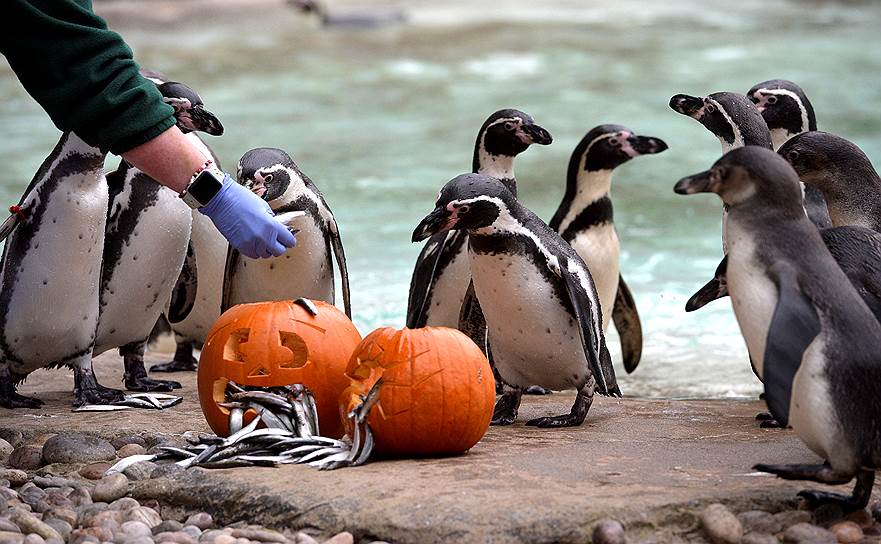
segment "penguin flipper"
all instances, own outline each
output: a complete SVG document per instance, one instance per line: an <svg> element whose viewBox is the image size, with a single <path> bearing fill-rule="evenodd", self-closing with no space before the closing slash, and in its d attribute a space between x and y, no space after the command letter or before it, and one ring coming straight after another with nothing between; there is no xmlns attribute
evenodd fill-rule
<svg viewBox="0 0 881 544"><path fill-rule="evenodd" d="M20 218L17 214L11 214L0 226L0 241L5 240L13 231L19 222Z"/></svg>
<svg viewBox="0 0 881 544"><path fill-rule="evenodd" d="M485 355L489 356L487 345L487 338L485 317L476 294L473 281L471 281L466 292L462 307L460 311L458 329L469 337L478 345Z"/></svg>
<svg viewBox="0 0 881 544"><path fill-rule="evenodd" d="M221 307L221 314L231 307L232 287L232 275L235 270L237 264L240 257L239 251L230 246L228 248L226 263L224 272L223 289Z"/></svg>
<svg viewBox="0 0 881 544"><path fill-rule="evenodd" d="M591 299L588 295L586 289L594 289L594 299L598 300L595 289L592 284L589 273L585 267L580 267L573 261L563 261L556 272L561 276L566 291L578 322L578 329L584 351L592 373L597 382L596 389L600 394L608 396L621 396L611 359L601 328L601 318L598 307L594 308ZM582 279L586 280L586 287L582 283ZM583 274L587 274L585 278L579 277Z"/></svg>
<svg viewBox="0 0 881 544"><path fill-rule="evenodd" d="M336 222L333 220L330 230L331 243L335 256L340 275L343 294L344 309L346 316L351 319L352 315L351 309L350 288L346 259L343 247Z"/></svg>
<svg viewBox="0 0 881 544"><path fill-rule="evenodd" d="M769 409L774 418L784 427L788 424L788 420L793 381L801 363L805 351L821 330L821 326L818 315L811 301L799 288L797 272L791 265L779 261L771 267L770 272L778 287L778 300L769 327L763 365L764 388Z"/></svg>
<svg viewBox="0 0 881 544"><path fill-rule="evenodd" d="M442 270L461 248L467 239L467 233L463 231L444 231L431 236L424 246L417 259L410 285L409 294L406 327L411 328L425 327L427 320L427 309L431 301L430 294L437 279L437 273Z"/></svg>
<svg viewBox="0 0 881 544"><path fill-rule="evenodd" d="M713 278L696 292L687 302L685 308L686 312L694 311L717 299L729 296L726 278L728 257L726 255L717 267Z"/></svg>
<svg viewBox="0 0 881 544"><path fill-rule="evenodd" d="M191 241L187 247L187 253L179 276L173 291L171 300L166 317L170 323L178 323L184 320L188 316L194 305L196 300L197 284L197 272L195 251Z"/></svg>
<svg viewBox="0 0 881 544"><path fill-rule="evenodd" d="M641 359L643 340L642 328L635 301L631 292L623 277L619 274L618 288L612 311L612 318L619 335L622 351L624 366L627 373L632 373L637 367Z"/></svg>

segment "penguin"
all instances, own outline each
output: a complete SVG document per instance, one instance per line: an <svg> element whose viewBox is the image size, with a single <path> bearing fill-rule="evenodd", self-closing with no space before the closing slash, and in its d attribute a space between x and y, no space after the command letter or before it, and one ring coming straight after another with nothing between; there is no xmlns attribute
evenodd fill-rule
<svg viewBox="0 0 881 544"><path fill-rule="evenodd" d="M842 137L822 131L812 131L799 134L788 141L777 151L794 169L805 186L820 192L827 205L832 224L836 226L847 225L858 225L881 232L881 178L868 157L857 145Z"/></svg>
<svg viewBox="0 0 881 544"><path fill-rule="evenodd" d="M304 211L306 216L297 220L297 246L278 257L256 260L241 257L237 250L230 248L226 265L222 307L223 311L237 304L273 300L308 298L335 304L333 253L340 271L345 314L351 318L351 307L348 274L345 256L336 220L319 189L298 167L286 152L275 148L255 148L242 155L237 168L237 181L265 200L276 214L295 211Z"/></svg>
<svg viewBox="0 0 881 544"><path fill-rule="evenodd" d="M374 9L369 12L363 12L339 15L330 14L322 3L317 0L288 0L288 4L306 14L314 14L318 16L323 27L328 28L338 28L350 30L365 30L403 23L407 21L407 13L402 10L390 10L378 13Z"/></svg>
<svg viewBox="0 0 881 544"><path fill-rule="evenodd" d="M16 385L36 369L66 366L74 371L74 406L110 403L124 399L122 391L104 387L97 382L91 363L98 317L102 254L108 205L108 188L103 169L105 152L85 142L74 133L64 133L55 148L43 162L14 211L2 228L6 238L0 275L0 405L9 408L36 408L43 404L39 399L22 396L16 392Z"/></svg>
<svg viewBox="0 0 881 544"><path fill-rule="evenodd" d="M104 247L103 268L100 295L100 310L94 356L117 347L124 361L124 381L127 389L139 391L163 391L181 387L179 382L149 379L144 368L143 358L147 339L163 311L172 322L181 321L194 306L196 286L192 278L182 290L176 283L186 260L188 270L195 268L194 253L190 245L192 210L175 191L161 185L144 173L122 161L117 170L107 176L110 192L110 200ZM178 129L187 134L197 130L213 135L221 135L224 129L216 116L204 107L202 100L195 91L181 83L168 81L156 84L165 102L174 106ZM150 258L162 254L162 259Z"/></svg>
<svg viewBox="0 0 881 544"><path fill-rule="evenodd" d="M746 94L756 106L770 130L773 150L777 151L789 139L804 132L817 130L817 122L813 106L801 87L792 81L777 79L756 84ZM815 187L805 186L805 207L809 217L818 228L827 228L832 226L825 200L820 192Z"/></svg>
<svg viewBox="0 0 881 544"><path fill-rule="evenodd" d="M597 288L602 310L602 325L605 332L608 328L611 317L614 321L621 341L625 370L629 373L635 370L640 360L642 347L642 330L635 302L629 288L619 273L619 240L614 226L612 203L610 196L612 174L615 168L637 156L660 153L667 149L667 144L658 138L637 135L631 130L620 125L604 124L593 128L583 137L571 155L568 168L566 189L563 199L548 225L574 248L590 270Z"/></svg>
<svg viewBox="0 0 881 544"><path fill-rule="evenodd" d="M466 248L467 235L463 232L452 230L437 233L425 244L417 259L410 285L407 314L407 327L414 328L433 326L459 327L460 314L470 281ZM514 158L534 144L548 145L553 141L548 131L536 124L531 116L515 109L504 109L495 112L487 118L478 132L473 152L472 171L497 178L516 196L516 182L513 169Z"/></svg>
<svg viewBox="0 0 881 544"><path fill-rule="evenodd" d="M754 365L763 378L766 397L771 412L782 425L791 425L800 439L826 462L815 465L755 465L755 469L785 478L841 485L857 479L852 495L803 490L800 494L813 507L835 503L847 511L863 509L869 501L876 470L881 468L881 335L881 325L858 295L823 243L819 232L804 213L798 176L782 157L772 151L752 146L726 153L710 170L679 180L674 189L679 195L714 191L729 208L728 231L728 285L735 313Z"/></svg>
<svg viewBox="0 0 881 544"><path fill-rule="evenodd" d="M602 329L601 305L591 274L575 250L544 222L520 203L506 185L496 178L472 173L453 178L440 191L434 208L414 230L412 241L417 242L452 228L467 232L469 263L475 292L485 315L496 367L505 385L505 391L496 404L492 422L501 425L514 423L523 389L535 384L551 389L575 389L579 392L569 414L530 420L527 424L540 427L578 426L584 421L595 391L604 395L621 396Z"/></svg>

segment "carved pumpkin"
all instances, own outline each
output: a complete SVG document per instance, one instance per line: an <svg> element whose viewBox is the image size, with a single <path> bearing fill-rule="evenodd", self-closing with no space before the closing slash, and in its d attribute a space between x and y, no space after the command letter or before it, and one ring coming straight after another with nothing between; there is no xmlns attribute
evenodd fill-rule
<svg viewBox="0 0 881 544"><path fill-rule="evenodd" d="M201 354L198 369L198 391L202 410L210 427L219 437L228 435L229 411L216 403L223 402L227 382L231 380L243 386L279 386L299 383L305 385L316 399L321 435L338 438L344 432L338 409L338 398L349 382L344 373L348 359L361 338L356 328L343 312L326 302L301 300L254 303L238 305L222 314L210 331ZM256 415L250 410L244 415L246 425Z"/></svg>
<svg viewBox="0 0 881 544"><path fill-rule="evenodd" d="M406 329L381 328L369 334L356 348L345 371L352 383L340 397L340 411L348 433L352 435L353 427L347 416L378 379L382 378L378 401L366 418L375 438L377 452L398 455L428 455L461 453L475 445L487 431L493 412L495 396L493 373L486 358L476 344L458 330L441 327L428 327L419 329Z"/></svg>

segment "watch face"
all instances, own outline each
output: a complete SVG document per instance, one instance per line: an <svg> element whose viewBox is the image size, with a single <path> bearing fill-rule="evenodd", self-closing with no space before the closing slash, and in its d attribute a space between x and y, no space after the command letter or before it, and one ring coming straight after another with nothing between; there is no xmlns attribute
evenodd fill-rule
<svg viewBox="0 0 881 544"><path fill-rule="evenodd" d="M206 205L220 190L222 186L222 181L217 179L210 171L202 171L190 185L187 192L202 205Z"/></svg>

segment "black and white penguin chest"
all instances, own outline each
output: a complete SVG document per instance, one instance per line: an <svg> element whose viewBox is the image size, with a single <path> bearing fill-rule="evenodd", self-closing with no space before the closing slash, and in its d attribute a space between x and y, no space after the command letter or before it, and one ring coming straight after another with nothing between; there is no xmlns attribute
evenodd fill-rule
<svg viewBox="0 0 881 544"><path fill-rule="evenodd" d="M133 342L146 339L157 320L168 304L176 281L182 268L191 234L192 211L172 189L162 186L138 169L124 165L110 176L110 205L104 249L104 260L100 301L101 309L97 332L95 354Z"/></svg>
<svg viewBox="0 0 881 544"><path fill-rule="evenodd" d="M107 184L103 172L104 154L98 149L88 145L73 133L63 135L53 152L46 160L22 199L21 206L26 217L19 223L6 241L3 257L2 284L0 291L0 328L2 332L2 354L15 375L23 376L38 368L63 364L74 364L74 359L90 359L98 315L101 266L108 198Z"/></svg>
<svg viewBox="0 0 881 544"><path fill-rule="evenodd" d="M505 382L521 388L536 385L556 390L580 389L591 375L580 337L579 325L559 276L554 275L549 266L559 266L559 260L545 248L540 238L521 225L514 223L511 230L472 234L469 238L469 259L476 294L485 315L495 365Z"/></svg>
<svg viewBox="0 0 881 544"><path fill-rule="evenodd" d="M612 170L598 172L590 182L581 184L558 228L558 232L573 248L584 261L592 275L601 303L604 331L608 328L615 299L618 289L620 265L619 266L620 244L613 222L613 208L609 193Z"/></svg>
<svg viewBox="0 0 881 544"><path fill-rule="evenodd" d="M287 204L273 208L277 214L289 211L305 211L307 215L294 220L293 227L297 229L297 245L278 257L254 260L239 256L234 266L228 271L230 284L227 305L261 301L306 298L325 301L331 304L335 303L334 278L329 230L335 223L316 195L307 189Z"/></svg>

